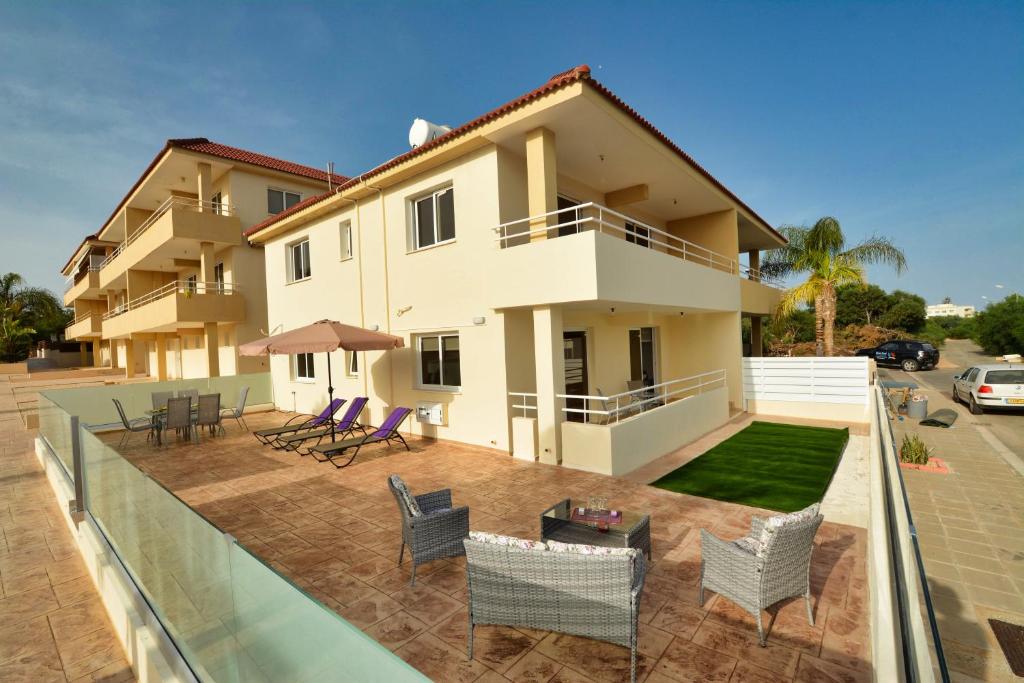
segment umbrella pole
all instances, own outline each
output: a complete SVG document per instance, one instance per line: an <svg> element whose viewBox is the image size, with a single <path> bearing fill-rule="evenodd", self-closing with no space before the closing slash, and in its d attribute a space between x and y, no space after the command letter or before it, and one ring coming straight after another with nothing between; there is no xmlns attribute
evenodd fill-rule
<svg viewBox="0 0 1024 683"><path fill-rule="evenodd" d="M333 405L333 393L334 389L332 385L331 360L331 353L327 351L328 386L329 400L329 405ZM332 414L329 419L330 421L331 441L335 443L335 428L334 415Z"/></svg>

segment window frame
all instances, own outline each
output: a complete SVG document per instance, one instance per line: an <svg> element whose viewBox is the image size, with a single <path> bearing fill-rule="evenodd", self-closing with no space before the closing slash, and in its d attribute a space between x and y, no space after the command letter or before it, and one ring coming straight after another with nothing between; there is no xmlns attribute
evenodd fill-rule
<svg viewBox="0 0 1024 683"><path fill-rule="evenodd" d="M442 331L419 334L414 337L415 359L415 388L428 391L440 391L454 393L461 393L462 388L461 375L461 339L458 331ZM438 355L440 384L428 384L423 381L423 355L422 344L424 339L438 339ZM459 384L444 384L444 340L448 338L455 338L459 344L458 350L459 354Z"/></svg>
<svg viewBox="0 0 1024 683"><path fill-rule="evenodd" d="M345 361L346 375L349 377L359 377L359 367L358 352L352 351L346 351L346 357Z"/></svg>
<svg viewBox="0 0 1024 683"><path fill-rule="evenodd" d="M185 286L184 291L190 294L196 294L198 291L198 274L193 274L185 277Z"/></svg>
<svg viewBox="0 0 1024 683"><path fill-rule="evenodd" d="M645 248L650 248L651 244L650 229L644 225L630 221L626 221L624 225L626 241Z"/></svg>
<svg viewBox="0 0 1024 683"><path fill-rule="evenodd" d="M409 203L411 214L411 252L421 251L455 242L457 238L457 230L455 218L454 184L450 182L430 191L410 198ZM439 197L448 192L452 192L452 237L444 240L440 240L440 233L438 203ZM429 244L420 244L420 221L418 207L421 202L428 199L432 201L433 233L434 241Z"/></svg>
<svg viewBox="0 0 1024 683"><path fill-rule="evenodd" d="M273 216L278 215L283 212L302 201L302 194L293 190L289 190L279 187L267 186L267 216ZM281 203L282 207L281 211L275 212L271 211L270 200L270 192L276 192L281 194ZM292 195L296 198L294 202L289 205L288 200L288 195Z"/></svg>
<svg viewBox="0 0 1024 683"><path fill-rule="evenodd" d="M225 291L225 270L223 261L222 261L215 264L214 269L214 282L216 285L216 289L219 294Z"/></svg>
<svg viewBox="0 0 1024 683"><path fill-rule="evenodd" d="M637 327L630 327L627 331L627 337L629 346L630 368L630 381L643 381L643 347L647 342L643 338L645 330L650 330L651 337L649 342L651 354L651 383L656 384L660 383L659 342L659 328L655 326L641 326ZM632 344L634 331L637 335L637 340L639 345L640 377L636 378L632 376L634 368L632 367L633 353Z"/></svg>
<svg viewBox="0 0 1024 683"><path fill-rule="evenodd" d="M309 384L315 383L316 379L315 362L315 354L311 353L304 353L300 354L290 354L291 376L292 381L300 383ZM299 359L300 355L309 357L304 364L307 374L300 376Z"/></svg>
<svg viewBox="0 0 1024 683"><path fill-rule="evenodd" d="M340 260L343 261L351 260L354 256L354 246L352 232L352 220L344 220L339 223L339 246ZM347 234L347 246L345 238Z"/></svg>
<svg viewBox="0 0 1024 683"><path fill-rule="evenodd" d="M291 284L310 280L312 275L311 264L311 258L310 237L307 235L299 239L286 245L286 274L287 284ZM305 268L303 270L306 274L302 277L296 277L295 269L294 250L303 246L305 244L304 264Z"/></svg>

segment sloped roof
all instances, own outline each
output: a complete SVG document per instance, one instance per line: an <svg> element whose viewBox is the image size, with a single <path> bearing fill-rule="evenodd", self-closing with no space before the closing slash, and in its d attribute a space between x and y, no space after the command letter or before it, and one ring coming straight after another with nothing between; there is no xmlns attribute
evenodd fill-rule
<svg viewBox="0 0 1024 683"><path fill-rule="evenodd" d="M334 195L468 133L481 126L563 87L580 81L591 87L628 115L745 210L753 217L780 239L785 239L772 226L652 124L602 84L592 78L590 67L584 64L554 75L541 86L510 101L422 145L395 157L360 175L352 178L333 190L310 197L294 206L251 227L244 232L245 236L251 236L287 217L325 200Z"/></svg>

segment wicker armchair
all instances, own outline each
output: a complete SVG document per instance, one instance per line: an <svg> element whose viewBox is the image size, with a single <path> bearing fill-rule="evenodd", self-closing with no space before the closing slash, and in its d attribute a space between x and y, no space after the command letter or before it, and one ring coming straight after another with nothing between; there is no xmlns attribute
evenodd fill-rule
<svg viewBox="0 0 1024 683"><path fill-rule="evenodd" d="M784 524L769 536L767 543L756 552L743 547L741 543L721 540L705 530L701 530L701 575L699 603L704 604L704 589L708 588L731 600L756 618L760 645L765 647L766 641L760 612L784 599L801 595L805 598L809 623L814 623L810 597L809 572L815 534L823 519L823 515L817 514L805 520ZM752 521L750 539L760 539L766 520L756 517Z"/></svg>
<svg viewBox="0 0 1024 683"><path fill-rule="evenodd" d="M639 605L646 575L646 565L643 553L634 549L629 554L601 555L518 548L470 539L465 540L469 597L468 658L473 659L473 628L482 624L516 626L560 632L608 642L630 648L631 682L636 680Z"/></svg>
<svg viewBox="0 0 1024 683"><path fill-rule="evenodd" d="M407 504L402 489L406 486L396 474L388 477L388 486L397 503L402 519L402 544L397 564L402 564L405 547L409 547L412 558L412 576L410 585L414 586L417 566L433 560L465 555L463 541L469 535L469 507L452 508L451 489L445 489L411 497L414 506Z"/></svg>

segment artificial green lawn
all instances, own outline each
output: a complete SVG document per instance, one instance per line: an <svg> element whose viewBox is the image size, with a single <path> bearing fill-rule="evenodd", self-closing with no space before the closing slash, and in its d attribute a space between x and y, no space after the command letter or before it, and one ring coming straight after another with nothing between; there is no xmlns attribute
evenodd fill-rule
<svg viewBox="0 0 1024 683"><path fill-rule="evenodd" d="M749 426L688 463L652 483L656 487L676 492L784 512L796 511L822 499L849 438L849 430L780 424L755 421Z"/></svg>

